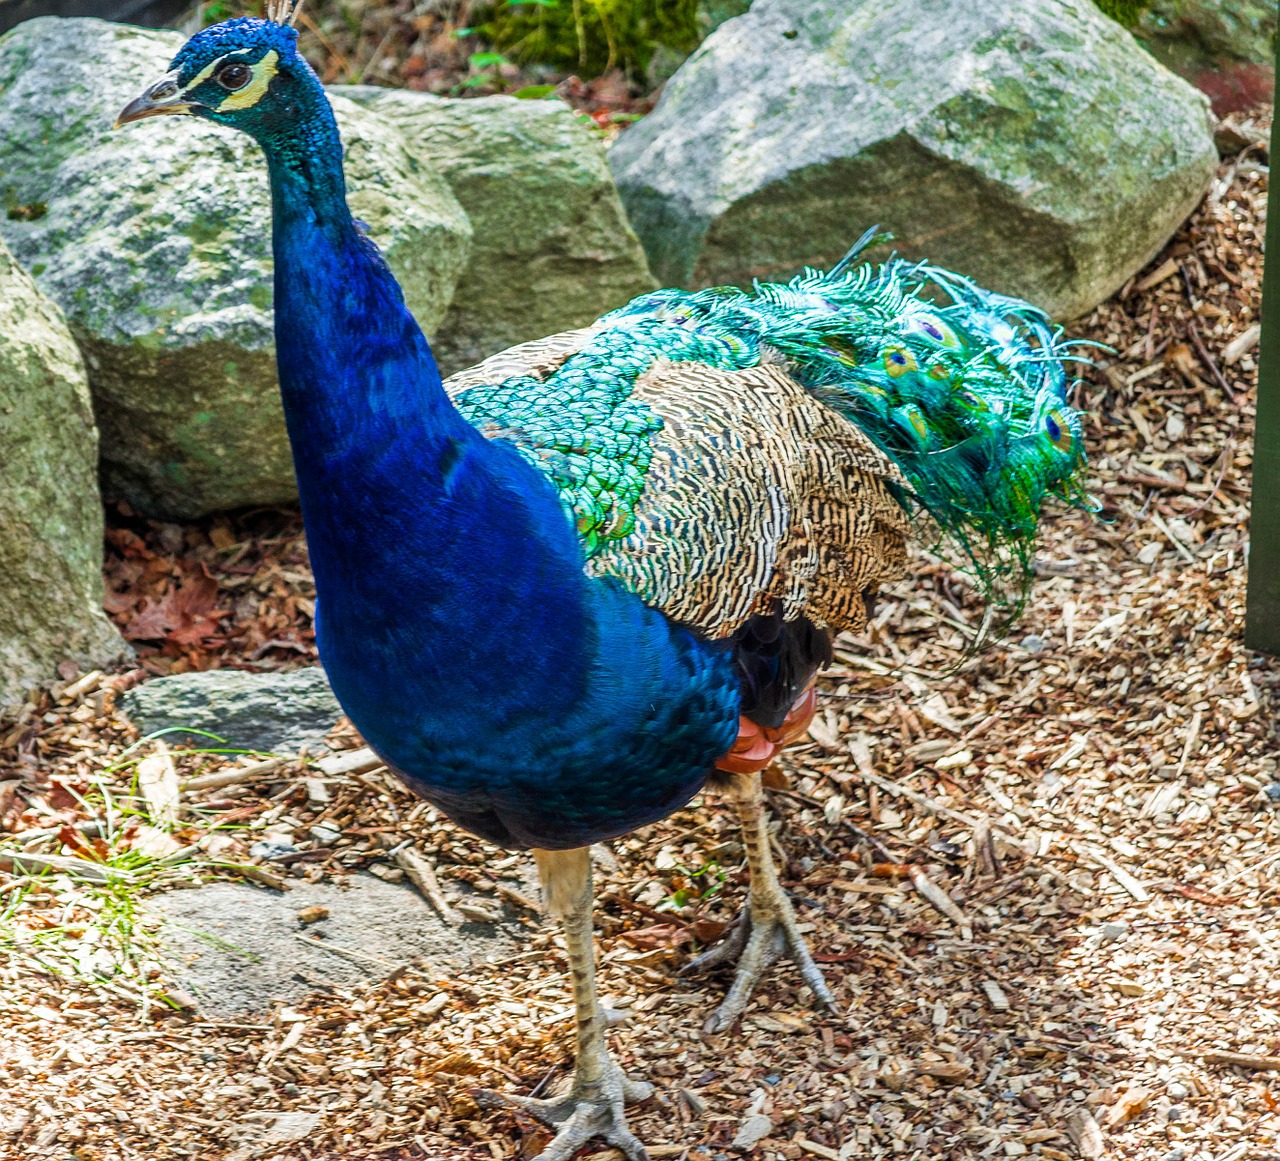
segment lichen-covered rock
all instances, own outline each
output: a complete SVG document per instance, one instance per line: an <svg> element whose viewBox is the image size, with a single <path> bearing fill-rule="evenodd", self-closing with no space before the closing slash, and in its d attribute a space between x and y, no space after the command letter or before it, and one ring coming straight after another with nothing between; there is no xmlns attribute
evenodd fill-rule
<svg viewBox="0 0 1280 1161"><path fill-rule="evenodd" d="M641 247L622 210L600 143L565 104L552 100L520 100L508 97L452 100L410 91L355 86L333 89L394 123L417 153L438 168L469 216L475 230L471 257L444 321L433 337L433 350L447 375L509 346L588 324L607 311L654 287Z"/></svg>
<svg viewBox="0 0 1280 1161"><path fill-rule="evenodd" d="M67 659L83 667L107 664L128 651L103 612L102 550L103 520L97 485L97 439L84 367L59 309L42 295L0 242L0 626L0 708L19 701L29 687L54 680L58 664Z"/></svg>
<svg viewBox="0 0 1280 1161"><path fill-rule="evenodd" d="M62 306L86 360L102 436L104 490L146 512L183 518L218 509L286 500L295 492L275 377L271 304L270 200L264 160L250 138L208 123L159 118L113 132L112 121L125 102L162 73L184 38L173 32L143 30L96 20L47 17L20 25L0 41L0 234L45 292ZM444 181L384 119L337 97L333 102L345 143L351 207L370 227L402 285L410 308L429 332L441 321L466 258L471 227Z"/></svg>
<svg viewBox="0 0 1280 1161"><path fill-rule="evenodd" d="M212 746L208 733L223 738L229 746L266 752L295 753L305 744L314 753L323 747L325 737L342 715L322 668L313 666L285 672L257 673L227 670L215 670L156 678L130 690L120 701L121 712L144 734L167 729L166 740L175 745Z"/></svg>
<svg viewBox="0 0 1280 1161"><path fill-rule="evenodd" d="M1207 189L1217 163L1206 100L1136 47L1129 34L1085 0L899 0L851 5L840 0L756 0L749 12L719 27L669 83L655 111L624 133L608 154L620 191L658 280L691 287L789 277L805 264L830 265L871 224L893 231L898 252L949 266L996 290L1022 295L1062 318L1079 314L1105 298L1154 255Z"/></svg>
<svg viewBox="0 0 1280 1161"><path fill-rule="evenodd" d="M1274 43L1280 21L1280 0L1155 0L1143 14L1134 32L1158 59L1209 95L1218 114L1251 108L1272 100L1274 81Z"/></svg>

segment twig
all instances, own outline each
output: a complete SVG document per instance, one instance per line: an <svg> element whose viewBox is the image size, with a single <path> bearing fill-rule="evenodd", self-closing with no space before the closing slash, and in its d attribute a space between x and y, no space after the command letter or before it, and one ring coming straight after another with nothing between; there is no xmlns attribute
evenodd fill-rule
<svg viewBox="0 0 1280 1161"><path fill-rule="evenodd" d="M191 778L181 784L181 791L191 793L238 784L261 776L274 771L296 759L287 757L275 757L240 768Z"/></svg>
<svg viewBox="0 0 1280 1161"><path fill-rule="evenodd" d="M1272 1057L1224 1051L1211 1051L1201 1054L1201 1059L1207 1064L1226 1065L1250 1069L1268 1071L1280 1071L1280 1057Z"/></svg>
<svg viewBox="0 0 1280 1161"><path fill-rule="evenodd" d="M114 880L130 882L133 877L126 871L71 856L45 855L30 853L13 853L0 856L0 863L9 862L14 872L26 874L38 874L43 871L60 872L92 882L107 883Z"/></svg>
<svg viewBox="0 0 1280 1161"><path fill-rule="evenodd" d="M405 846L395 854L396 862L405 872L412 883L424 897L436 910L443 921L451 925L456 925L462 920L446 899L436 876L434 865L411 846Z"/></svg>
<svg viewBox="0 0 1280 1161"><path fill-rule="evenodd" d="M1196 325L1193 319L1187 322L1187 333L1200 360L1213 376L1216 381L1226 394L1233 406L1237 404L1237 396L1226 380L1216 362L1203 343Z"/></svg>
<svg viewBox="0 0 1280 1161"><path fill-rule="evenodd" d="M1234 459L1235 443L1231 441L1224 450L1221 457L1221 467L1214 485L1206 498L1201 504L1184 514L1183 518L1188 520L1193 516L1204 510L1213 500L1222 486L1226 473Z"/></svg>
<svg viewBox="0 0 1280 1161"><path fill-rule="evenodd" d="M1203 716L1202 711L1197 710L1193 714L1186 736L1182 753L1175 774L1175 781L1182 777L1200 732Z"/></svg>
<svg viewBox="0 0 1280 1161"><path fill-rule="evenodd" d="M393 971L398 971L402 973L407 970L407 965L390 963L372 955L352 949L347 948L300 934L295 932L295 938L302 942L317 947L353 961L372 964Z"/></svg>

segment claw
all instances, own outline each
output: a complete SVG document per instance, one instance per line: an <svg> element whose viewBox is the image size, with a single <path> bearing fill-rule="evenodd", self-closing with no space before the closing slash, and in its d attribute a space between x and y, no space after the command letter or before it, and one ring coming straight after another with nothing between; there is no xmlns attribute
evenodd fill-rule
<svg viewBox="0 0 1280 1161"><path fill-rule="evenodd" d="M650 1161L642 1143L628 1127L623 1104L647 1101L653 1094L653 1085L625 1077L617 1066L612 1066L597 1084L574 1084L568 1093L548 1100L484 1091L482 1101L477 1093L478 1104L490 1108L502 1104L522 1109L557 1131L556 1135L538 1156L543 1161L567 1161L591 1139L599 1137L620 1150L628 1161Z"/></svg>
<svg viewBox="0 0 1280 1161"><path fill-rule="evenodd" d="M734 981L722 1004L704 1023L704 1031L712 1034L726 1031L743 1013L763 973L786 954L793 960L818 1002L830 1011L835 1009L835 1000L798 929L798 922L788 900L780 893L766 902L753 899L744 910L732 932L720 943L695 959L682 970L686 973L706 970L732 961L737 963Z"/></svg>

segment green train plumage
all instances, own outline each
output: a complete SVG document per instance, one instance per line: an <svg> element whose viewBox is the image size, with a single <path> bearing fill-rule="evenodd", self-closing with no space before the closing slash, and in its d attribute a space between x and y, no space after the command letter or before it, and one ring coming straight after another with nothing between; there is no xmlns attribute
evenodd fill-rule
<svg viewBox="0 0 1280 1161"><path fill-rule="evenodd" d="M1043 313L1023 301L991 293L946 270L896 259L879 266L805 272L786 284L757 284L750 292L730 287L691 292L666 289L642 296L602 318L583 344L540 386L522 377L460 393L455 401L468 419L480 426L497 421L519 429L518 447L549 474L577 525L589 555L631 532L649 461L650 437L663 423L633 392L637 381L658 359L737 371L779 358L810 393L856 424L900 469L908 484L899 497L906 507L929 514L938 529L940 546L954 545L989 597L1020 604L1043 501L1050 496L1083 504L1080 480L1084 459L1080 418L1067 402L1065 362L1077 357Z"/></svg>

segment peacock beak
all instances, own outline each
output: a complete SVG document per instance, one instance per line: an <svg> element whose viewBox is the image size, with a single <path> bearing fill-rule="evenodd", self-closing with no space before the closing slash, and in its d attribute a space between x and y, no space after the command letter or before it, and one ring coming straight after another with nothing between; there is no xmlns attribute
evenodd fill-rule
<svg viewBox="0 0 1280 1161"><path fill-rule="evenodd" d="M189 115L193 105L183 100L185 92L178 84L178 73L175 69L149 87L139 96L126 105L116 119L114 128L149 117L171 115Z"/></svg>

